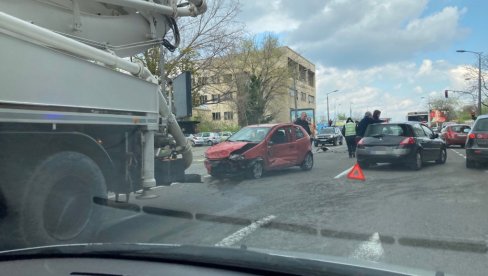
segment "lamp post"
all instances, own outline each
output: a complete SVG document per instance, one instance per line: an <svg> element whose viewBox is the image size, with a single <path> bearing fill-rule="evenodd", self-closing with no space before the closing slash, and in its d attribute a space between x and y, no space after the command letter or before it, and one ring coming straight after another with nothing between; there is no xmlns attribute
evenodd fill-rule
<svg viewBox="0 0 488 276"><path fill-rule="evenodd" d="M478 56L478 115L482 115L481 102L482 104L481 99L481 59L483 52L477 52L465 50L457 50L456 52L460 53L464 53L469 52L467 53L472 53Z"/></svg>
<svg viewBox="0 0 488 276"><path fill-rule="evenodd" d="M326 93L327 105L327 123L331 122L330 121L329 110L329 104L328 95L339 91L340 90L336 90Z"/></svg>

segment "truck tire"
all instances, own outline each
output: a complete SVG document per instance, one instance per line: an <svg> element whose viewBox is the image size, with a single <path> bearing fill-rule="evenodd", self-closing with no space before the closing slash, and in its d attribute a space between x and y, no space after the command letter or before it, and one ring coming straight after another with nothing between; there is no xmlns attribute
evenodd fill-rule
<svg viewBox="0 0 488 276"><path fill-rule="evenodd" d="M101 170L92 159L80 153L69 151L64 151L49 156L40 162L34 169L32 174L26 182L26 190L22 200L18 217L18 228L21 232L21 236L27 245L38 245L81 242L93 242L102 221L101 206L94 204L94 198L106 198L107 194L105 180Z"/></svg>

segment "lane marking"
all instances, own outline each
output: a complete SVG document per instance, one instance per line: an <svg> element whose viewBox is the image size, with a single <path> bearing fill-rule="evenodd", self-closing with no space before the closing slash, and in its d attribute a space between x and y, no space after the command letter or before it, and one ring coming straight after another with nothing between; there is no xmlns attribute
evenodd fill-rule
<svg viewBox="0 0 488 276"><path fill-rule="evenodd" d="M357 249L352 253L351 257L353 258L365 260L370 261L379 261L382 256L383 256L384 252L380 239L378 231L372 235L368 241L361 243Z"/></svg>
<svg viewBox="0 0 488 276"><path fill-rule="evenodd" d="M464 154L460 153L457 151L453 149L450 149L461 157L465 159L466 159L466 156Z"/></svg>
<svg viewBox="0 0 488 276"><path fill-rule="evenodd" d="M336 176L335 175L334 179L338 179L342 177L348 173L349 173L349 171L355 166L351 166L351 167L342 172Z"/></svg>
<svg viewBox="0 0 488 276"><path fill-rule="evenodd" d="M230 247L255 231L259 228L267 224L276 218L277 217L273 215L269 215L269 216L263 218L250 224L250 225L243 228L234 233L215 244L216 247Z"/></svg>

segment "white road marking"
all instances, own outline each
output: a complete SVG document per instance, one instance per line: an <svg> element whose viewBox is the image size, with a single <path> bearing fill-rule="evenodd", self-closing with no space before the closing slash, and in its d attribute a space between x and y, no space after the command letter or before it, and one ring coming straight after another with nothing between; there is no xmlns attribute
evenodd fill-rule
<svg viewBox="0 0 488 276"><path fill-rule="evenodd" d="M460 153L457 151L453 149L451 149L452 151L459 155L459 156L464 158L465 160L466 158L466 156L464 154Z"/></svg>
<svg viewBox="0 0 488 276"><path fill-rule="evenodd" d="M265 225L276 218L277 217L273 215L269 215L269 216L263 218L250 224L250 225L243 228L234 233L215 244L215 246L220 247L230 247L255 231L260 227Z"/></svg>
<svg viewBox="0 0 488 276"><path fill-rule="evenodd" d="M198 159L194 160L194 162L203 162L206 160L204 159Z"/></svg>
<svg viewBox="0 0 488 276"><path fill-rule="evenodd" d="M334 179L338 179L342 177L348 173L350 172L350 170L355 166L351 166L351 167L342 172L336 176L335 175Z"/></svg>
<svg viewBox="0 0 488 276"><path fill-rule="evenodd" d="M378 231L372 235L368 241L361 243L357 249L352 253L351 257L353 258L365 260L370 261L379 261L382 256L383 256L384 252L384 250L381 244L381 243Z"/></svg>

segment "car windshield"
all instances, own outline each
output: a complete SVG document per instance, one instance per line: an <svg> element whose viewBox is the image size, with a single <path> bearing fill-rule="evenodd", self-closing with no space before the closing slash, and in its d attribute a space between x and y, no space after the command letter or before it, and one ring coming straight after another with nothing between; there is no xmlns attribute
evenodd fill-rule
<svg viewBox="0 0 488 276"><path fill-rule="evenodd" d="M409 136L409 133L407 128L406 125L394 124L375 124L369 126L365 134L365 137L370 137L387 135L398 136Z"/></svg>
<svg viewBox="0 0 488 276"><path fill-rule="evenodd" d="M488 118L483 118L476 122L473 129L475 131L488 131Z"/></svg>
<svg viewBox="0 0 488 276"><path fill-rule="evenodd" d="M268 127L245 127L234 134L227 139L227 141L234 142L240 142L238 141L247 142L253 142L255 143L263 141L266 136L270 130L272 128Z"/></svg>
<svg viewBox="0 0 488 276"><path fill-rule="evenodd" d="M194 264L218 270L237 266L236 272L277 275L347 274L348 269L371 267L400 275L488 275L488 1L433 0L0 0L0 276L67 273L72 257L97 247L109 249L101 257L155 261L163 259L182 266ZM69 272L76 275L192 274L154 271L149 262L142 267L106 264L91 264L99 254L90 255ZM19 267L41 269L30 273L4 270L2 264L10 260L3 251L36 248L36 257L24 256ZM352 275L376 275L365 269ZM35 259L43 253L52 258L48 261ZM275 262L274 257L288 257L287 262ZM344 268L339 273L329 270L330 266ZM37 261L34 267L23 261Z"/></svg>
<svg viewBox="0 0 488 276"><path fill-rule="evenodd" d="M321 129L319 132L319 134L334 134L335 132L336 131L332 128L324 128L326 129Z"/></svg>

